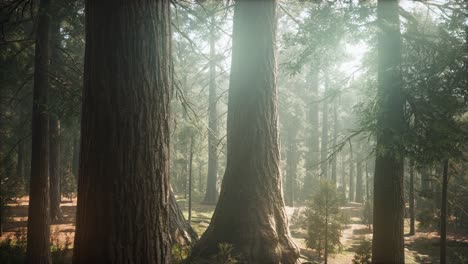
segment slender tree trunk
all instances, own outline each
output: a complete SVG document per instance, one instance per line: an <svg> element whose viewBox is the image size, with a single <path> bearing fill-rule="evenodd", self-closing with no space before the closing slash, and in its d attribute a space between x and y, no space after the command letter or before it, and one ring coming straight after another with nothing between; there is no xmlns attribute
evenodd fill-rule
<svg viewBox="0 0 468 264"><path fill-rule="evenodd" d="M404 244L403 225L404 213L403 164L402 149L400 140L404 127L404 115L403 108L404 102L402 94L401 59L401 41L398 0L379 0L377 10L379 30L378 35L378 98L380 103L377 121L377 141L376 160L374 180L374 205L372 263L404 263Z"/></svg>
<svg viewBox="0 0 468 264"><path fill-rule="evenodd" d="M409 177L410 175L409 184L409 204L410 222L410 226L409 235L414 235L415 233L415 207L414 188L414 161L410 159L409 166Z"/></svg>
<svg viewBox="0 0 468 264"><path fill-rule="evenodd" d="M3 102L0 102L0 166L5 166L3 165L4 159L3 155L4 147L4 141L5 143L3 130L4 129L3 116ZM0 237L3 236L3 221L4 205L5 199L3 195L2 188L1 184L0 187ZM0 167L0 184L3 180L3 168Z"/></svg>
<svg viewBox="0 0 468 264"><path fill-rule="evenodd" d="M286 168L287 166L286 173L286 190L285 201L286 205L290 206L294 206L295 195L297 187L297 165L298 161L297 154L297 144L296 140L297 134L297 129L292 123L289 126L288 136L287 163Z"/></svg>
<svg viewBox="0 0 468 264"><path fill-rule="evenodd" d="M354 172L355 172L354 161L353 152L352 147L350 142L350 150L349 169L349 186L348 199L350 202L354 202L355 200L355 181Z"/></svg>
<svg viewBox="0 0 468 264"><path fill-rule="evenodd" d="M49 167L50 179L50 216L52 222L57 222L62 220L63 216L60 208L61 198L61 190L60 186L61 182L60 153L60 121L55 117L50 116L50 121L50 163Z"/></svg>
<svg viewBox="0 0 468 264"><path fill-rule="evenodd" d="M51 263L50 246L50 238L49 189L49 121L47 110L49 87L49 78L48 74L49 66L49 42L50 20L49 8L50 4L49 0L41 0L39 4L39 11L37 19L37 28L35 44L35 60L33 102L32 131L32 143L31 166L30 187L29 196L28 221L26 263Z"/></svg>
<svg viewBox="0 0 468 264"><path fill-rule="evenodd" d="M20 143L19 141L18 148L17 158L16 175L17 177L24 185L25 181L25 155L24 151L25 145L23 141L23 139Z"/></svg>
<svg viewBox="0 0 468 264"><path fill-rule="evenodd" d="M193 176L192 172L193 158L193 135L192 133L191 138L189 160L189 179L188 190L189 194L188 201L188 221L189 225L191 223L192 215L192 188Z"/></svg>
<svg viewBox="0 0 468 264"><path fill-rule="evenodd" d="M447 247L447 239L446 241L447 232L446 228L447 224L447 204L448 174L448 167L449 163L448 159L444 161L443 166L443 173L442 190L441 205L440 218L441 222L440 231L440 262L441 264L445 264L447 259L446 255Z"/></svg>
<svg viewBox="0 0 468 264"><path fill-rule="evenodd" d="M363 203L364 196L363 187L363 177L362 163L362 159L361 155L358 155L356 165L357 170L356 171L356 190L355 201L358 203Z"/></svg>
<svg viewBox="0 0 468 264"><path fill-rule="evenodd" d="M332 181L335 185L336 187L337 175L337 160L338 154L336 151L337 140L338 134L338 126L339 128L338 121L338 101L339 100L335 99L333 107L333 144L333 151L334 155L332 160L332 164L331 177Z"/></svg>
<svg viewBox="0 0 468 264"><path fill-rule="evenodd" d="M75 135L73 143L73 147L72 166L72 172L77 181L78 179L79 160L80 154L80 136L77 132L77 135Z"/></svg>
<svg viewBox="0 0 468 264"><path fill-rule="evenodd" d="M328 193L326 193L326 197L325 214L325 233L324 250L324 264L327 264L328 262L328 205Z"/></svg>
<svg viewBox="0 0 468 264"><path fill-rule="evenodd" d="M310 198L314 185L315 178L317 175L317 167L320 159L319 156L319 124L318 83L318 73L316 69L312 69L310 75L310 79L308 80L310 89L310 98L308 114L308 119L310 122L310 129L308 141L308 152L306 160L306 175L304 180L303 193L303 197L306 199Z"/></svg>
<svg viewBox="0 0 468 264"><path fill-rule="evenodd" d="M85 4L86 20L86 41L82 119L77 215L73 263L150 263L165 264L170 263L169 202L170 189L169 182L169 124L170 116L169 105L172 92L170 1L99 1L87 0Z"/></svg>
<svg viewBox="0 0 468 264"><path fill-rule="evenodd" d="M235 2L234 13L232 61L229 93L227 131L227 163L219 200L210 225L193 251L193 257L207 258L217 253L219 242L232 244L236 254L241 254L244 262L260 264L265 263L287 264L298 263L299 251L290 236L282 194L282 183L279 166L280 165L278 133L275 44L276 38L276 17L277 1L260 1L240 0Z"/></svg>
<svg viewBox="0 0 468 264"><path fill-rule="evenodd" d="M322 102L322 126L321 149L321 177L324 179L328 179L328 133L329 127L328 122L329 110L328 99L327 99L329 87L329 79L328 70L325 70L324 75L325 81L324 90L324 98Z"/></svg>
<svg viewBox="0 0 468 264"><path fill-rule="evenodd" d="M218 165L218 156L217 147L219 135L218 128L217 98L216 87L216 71L215 62L216 58L215 47L215 14L211 15L210 28L210 72L209 95L209 118L208 141L209 148L208 155L208 173L206 190L204 202L206 204L216 204L218 197L217 183Z"/></svg>
<svg viewBox="0 0 468 264"><path fill-rule="evenodd" d="M346 194L346 188L347 190L345 175L346 177L346 162L344 152L341 156L340 154L341 160L341 187L344 193Z"/></svg>
<svg viewBox="0 0 468 264"><path fill-rule="evenodd" d="M369 197L370 192L369 183L369 176L368 161L366 160L365 174L366 180L365 178L366 182L366 201L369 201L370 199L370 195Z"/></svg>
<svg viewBox="0 0 468 264"><path fill-rule="evenodd" d="M169 199L169 227L171 239L172 244L178 243L177 244L185 246L192 245L198 240L198 236L191 226L189 222L185 220L182 212L178 205L172 189L171 188Z"/></svg>

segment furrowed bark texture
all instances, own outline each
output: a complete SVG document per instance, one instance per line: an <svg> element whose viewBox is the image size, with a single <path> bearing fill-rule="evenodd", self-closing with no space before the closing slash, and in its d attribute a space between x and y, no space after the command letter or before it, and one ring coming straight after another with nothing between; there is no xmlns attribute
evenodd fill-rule
<svg viewBox="0 0 468 264"><path fill-rule="evenodd" d="M372 263L404 263L404 248L403 225L404 210L403 187L403 158L401 154L400 140L404 127L404 120L401 70L400 66L401 60L401 38L398 8L398 1L378 0L378 22L379 26L378 39L378 98L380 102L377 124L379 130L377 134L377 146L374 185L374 216L373 220L374 228L373 236Z"/></svg>
<svg viewBox="0 0 468 264"><path fill-rule="evenodd" d="M170 263L170 250L168 202L170 189L168 184L169 162L169 102L172 91L171 76L170 1L143 0L133 1L89 0L85 2L86 14L86 39L85 66L78 193L77 220L73 263Z"/></svg>
<svg viewBox="0 0 468 264"><path fill-rule="evenodd" d="M283 202L281 177L279 167L279 148L278 135L275 45L276 33L276 1L255 1L241 0L236 1L234 15L232 61L228 107L227 136L227 163L219 200L210 225L193 251L193 257L206 258L217 253L219 243L229 243L233 245L235 252L241 255L241 263L281 263L285 264L296 263L299 256L298 250L290 236Z"/></svg>
<svg viewBox="0 0 468 264"><path fill-rule="evenodd" d="M49 12L50 2L47 0L41 0L39 4L39 12L37 20L37 28L35 44L35 64L34 77L33 100L32 134L31 166L29 200L27 242L26 263L34 263L36 264L51 263L50 250L50 238L49 191L49 120L47 112L47 108L49 88L49 78L48 74L49 66L49 46L50 16Z"/></svg>

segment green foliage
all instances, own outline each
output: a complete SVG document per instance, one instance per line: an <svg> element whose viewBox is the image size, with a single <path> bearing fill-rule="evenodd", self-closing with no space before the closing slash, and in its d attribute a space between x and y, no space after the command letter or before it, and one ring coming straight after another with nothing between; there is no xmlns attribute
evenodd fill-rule
<svg viewBox="0 0 468 264"><path fill-rule="evenodd" d="M25 259L26 245L26 232L15 232L14 235L9 235L4 241L0 242L0 263L9 264L24 263Z"/></svg>
<svg viewBox="0 0 468 264"><path fill-rule="evenodd" d="M234 264L238 263L234 253L234 246L228 243L220 243L218 246L218 252L216 256L214 258L216 262L214 263L219 264Z"/></svg>
<svg viewBox="0 0 468 264"><path fill-rule="evenodd" d="M5 264L23 264L25 261L27 241L27 233L23 230L19 230L13 234L6 237L0 244L0 263ZM65 239L65 242L62 246L58 239L59 231L57 230L53 233L52 238L51 253L52 263L57 264L71 263L72 247L71 249L72 240L71 236L67 235Z"/></svg>
<svg viewBox="0 0 468 264"><path fill-rule="evenodd" d="M340 237L346 223L347 219L339 207L341 202L338 193L334 184L323 180L320 185L320 189L315 193L310 203L305 212L307 224L307 234L306 243L308 247L317 250L319 257L323 253L326 245L329 254L331 253L335 253L341 248Z"/></svg>
<svg viewBox="0 0 468 264"><path fill-rule="evenodd" d="M71 200L72 199L76 197L77 193L77 182L75 176L71 173L71 168L67 168L67 169L61 179L61 194Z"/></svg>
<svg viewBox="0 0 468 264"><path fill-rule="evenodd" d="M352 261L353 264L371 264L372 258L372 245L371 241L364 239L359 243L359 244L357 248L356 249L354 257Z"/></svg>

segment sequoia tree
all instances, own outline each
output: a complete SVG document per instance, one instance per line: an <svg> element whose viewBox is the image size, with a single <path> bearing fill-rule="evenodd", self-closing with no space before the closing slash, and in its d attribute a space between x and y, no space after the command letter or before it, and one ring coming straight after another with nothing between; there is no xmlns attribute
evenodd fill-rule
<svg viewBox="0 0 468 264"><path fill-rule="evenodd" d="M33 95L32 132L31 166L29 200L28 215L27 245L26 263L51 263L50 248L50 238L49 193L49 120L47 112L47 108L49 87L49 61L50 1L48 0L41 0L39 4L39 13L37 19L37 29L35 43L34 80Z"/></svg>
<svg viewBox="0 0 468 264"><path fill-rule="evenodd" d="M172 91L170 9L170 0L122 1L99 1L87 0L85 4L86 18L86 40L80 157L76 232L73 263L155 263L162 264L170 262L170 244L168 220L168 201L170 190L168 182L169 164L169 102Z"/></svg>
<svg viewBox="0 0 468 264"><path fill-rule="evenodd" d="M379 0L377 9L378 23L379 28L378 35L378 91L379 109L377 115L377 144L374 183L374 209L373 221L374 227L372 253L372 263L404 263L404 248L403 225L404 210L403 189L403 159L401 148L401 137L404 127L404 113L403 108L404 102L402 94L401 55L401 39L398 1Z"/></svg>
<svg viewBox="0 0 468 264"><path fill-rule="evenodd" d="M216 253L220 243L231 243L236 253L240 254L244 263L281 263L285 264L298 263L299 251L290 236L282 194L282 184L279 166L280 159L279 154L275 50L277 1L260 1L240 0L235 2L234 13L232 57L228 106L227 129L227 162L218 203L209 227L193 250L193 257L205 259Z"/></svg>

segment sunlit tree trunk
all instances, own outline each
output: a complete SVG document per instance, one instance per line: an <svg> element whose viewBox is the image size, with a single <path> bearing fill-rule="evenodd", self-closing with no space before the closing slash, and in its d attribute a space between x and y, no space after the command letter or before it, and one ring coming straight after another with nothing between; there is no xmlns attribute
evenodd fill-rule
<svg viewBox="0 0 468 264"><path fill-rule="evenodd" d="M378 93L379 107L377 121L377 141L376 160L374 180L374 202L373 219L374 229L373 234L372 263L404 263L404 250L403 227L404 210L403 187L403 157L400 139L404 128L404 115L403 108L404 102L402 94L401 57L401 43L400 24L397 0L378 0L377 17L379 29L378 34Z"/></svg>
<svg viewBox="0 0 468 264"><path fill-rule="evenodd" d="M354 202L355 200L355 174L354 176L355 171L353 150L350 142L350 148L349 167L349 186L348 199L350 202Z"/></svg>
<svg viewBox="0 0 468 264"><path fill-rule="evenodd" d="M288 133L287 135L288 139L287 147L286 174L286 184L285 201L286 205L290 206L294 206L294 202L296 194L297 186L297 167L298 159L297 138L296 140L298 130L294 124L289 124Z"/></svg>
<svg viewBox="0 0 468 264"><path fill-rule="evenodd" d="M215 23L214 14L212 14L210 22L210 72L209 95L209 118L208 141L209 150L208 153L208 172L206 190L204 201L207 204L216 204L218 197L217 183L218 165L218 152L217 148L219 135L218 128L217 94L216 91L216 67L215 62L216 58L215 49Z"/></svg>
<svg viewBox="0 0 468 264"><path fill-rule="evenodd" d="M318 183L317 179L314 178L317 176L317 167L320 159L319 146L319 125L318 82L318 73L316 69L312 69L308 80L308 84L310 89L310 98L308 106L308 119L310 123L310 127L307 145L308 145L308 150L306 160L306 173L304 181L303 192L303 197L306 199L310 198L311 194L313 190L314 182Z"/></svg>
<svg viewBox="0 0 468 264"><path fill-rule="evenodd" d="M325 84L324 87L324 94L322 102L322 126L321 149L321 177L324 179L328 179L328 134L329 126L328 122L329 116L329 108L328 99L329 81L328 68L324 73Z"/></svg>
<svg viewBox="0 0 468 264"><path fill-rule="evenodd" d="M169 203L169 125L170 115L169 106L172 88L170 1L133 1L87 0L85 4L86 20L86 41L82 119L77 215L73 263L149 263L170 264Z"/></svg>
<svg viewBox="0 0 468 264"><path fill-rule="evenodd" d="M284 205L279 164L280 160L279 153L275 50L277 1L260 1L240 0L235 2L234 13L232 60L229 94L227 126L227 163L219 200L209 227L193 250L193 256L206 259L217 253L220 242L232 244L236 254L241 254L244 262L260 264L265 263L287 264L298 263L299 251L290 236Z"/></svg>
<svg viewBox="0 0 468 264"><path fill-rule="evenodd" d="M364 198L363 179L362 157L361 153L362 149L360 148L357 156L356 165L356 186L355 201L358 203L362 203Z"/></svg>
<svg viewBox="0 0 468 264"><path fill-rule="evenodd" d="M50 223L49 204L49 119L46 108L48 103L49 85L49 58L50 4L49 0L41 0L39 4L39 11L37 19L37 28L35 44L35 59L33 101L32 132L32 142L31 165L28 217L27 242L26 263L34 263L38 264L47 263L51 263L50 246L50 231L49 227Z"/></svg>
<svg viewBox="0 0 468 264"><path fill-rule="evenodd" d="M336 185L337 177L337 160L339 153L336 152L337 139L338 135L338 126L339 128L338 119L338 99L335 99L333 107L333 138L332 142L333 146L333 151L334 155L332 161L331 178L332 182Z"/></svg>

